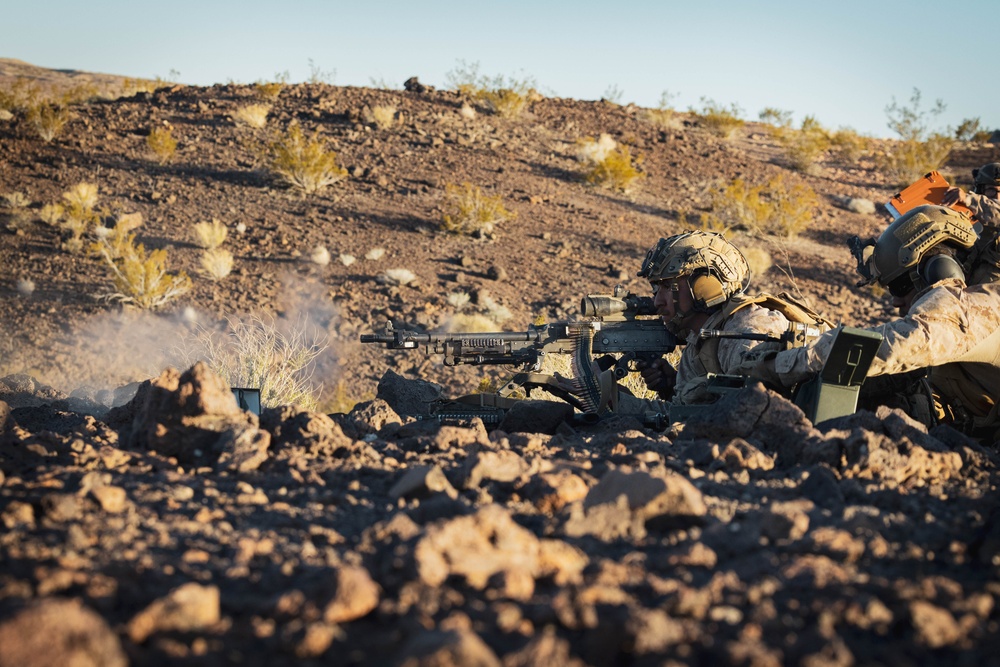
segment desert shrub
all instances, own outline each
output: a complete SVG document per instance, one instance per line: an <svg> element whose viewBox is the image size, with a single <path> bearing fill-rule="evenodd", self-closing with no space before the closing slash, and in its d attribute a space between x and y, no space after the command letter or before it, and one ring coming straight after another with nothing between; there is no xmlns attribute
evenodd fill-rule
<svg viewBox="0 0 1000 667"><path fill-rule="evenodd" d="M624 95L624 92L616 83L608 86L602 96L602 99L613 104L620 105Z"/></svg>
<svg viewBox="0 0 1000 667"><path fill-rule="evenodd" d="M446 301L453 307L459 311L468 306L471 300L471 296L466 292L456 292L447 294Z"/></svg>
<svg viewBox="0 0 1000 667"><path fill-rule="evenodd" d="M459 92L462 96L479 104L489 112L504 118L516 118L526 109L531 97L535 92L536 84L533 78L528 77L522 78L498 76L492 77L480 75L478 62L469 64L459 59L457 68L446 75L448 85Z"/></svg>
<svg viewBox="0 0 1000 667"><path fill-rule="evenodd" d="M78 252L84 249L82 238L90 228L100 223L100 215L96 209L98 198L98 189L95 183L80 182L62 194L62 198L66 205L62 208L64 216L60 224L62 230L70 235L63 243L63 248L70 252Z"/></svg>
<svg viewBox="0 0 1000 667"><path fill-rule="evenodd" d="M872 143L869 138L861 135L851 128L841 128L830 135L831 152L841 163L853 164L866 155L870 154L872 150Z"/></svg>
<svg viewBox="0 0 1000 667"><path fill-rule="evenodd" d="M729 138L739 129L743 127L744 122L741 118L742 109L735 103L727 107L717 103L714 100L702 97L701 100L702 106L701 110L690 109L699 119L701 125L714 134L723 138Z"/></svg>
<svg viewBox="0 0 1000 667"><path fill-rule="evenodd" d="M798 130L787 127L780 127L775 130L775 136L783 147L793 169L808 173L816 171L818 167L817 162L830 147L831 143L830 135L813 116L806 116Z"/></svg>
<svg viewBox="0 0 1000 667"><path fill-rule="evenodd" d="M42 91L36 83L24 77L17 77L14 81L0 89L0 108L10 111L27 111L43 102L44 98Z"/></svg>
<svg viewBox="0 0 1000 667"><path fill-rule="evenodd" d="M622 146L607 155L603 160L591 166L584 175L584 180L593 185L623 192L628 192L632 190L635 184L645 176L634 166L632 157L629 150L626 146Z"/></svg>
<svg viewBox="0 0 1000 667"><path fill-rule="evenodd" d="M441 228L447 232L482 237L492 233L496 225L503 223L516 217L516 213L508 210L504 207L501 195L485 195L480 188L467 182L460 185L446 184L444 211L442 217Z"/></svg>
<svg viewBox="0 0 1000 667"><path fill-rule="evenodd" d="M587 138L577 143L576 157L583 165L583 179L589 184L628 193L644 175L635 166L629 150L626 146L619 146L608 134L603 134L597 139Z"/></svg>
<svg viewBox="0 0 1000 667"><path fill-rule="evenodd" d="M673 99L677 96L664 90L657 107L644 110L642 114L643 119L652 124L663 129L680 129L682 124L672 104Z"/></svg>
<svg viewBox="0 0 1000 667"><path fill-rule="evenodd" d="M418 278L411 270L404 268L395 268L393 269L387 269L379 278L379 282L390 285L394 285L405 286L415 282Z"/></svg>
<svg viewBox="0 0 1000 667"><path fill-rule="evenodd" d="M958 141L971 141L980 130L980 117L964 119L956 128L954 134L954 138Z"/></svg>
<svg viewBox="0 0 1000 667"><path fill-rule="evenodd" d="M191 287L191 281L185 273L172 274L167 271L167 251L161 248L148 253L142 244L136 243L134 235L130 234L116 251L103 241L98 242L98 252L112 271L113 291L106 294L104 298L144 309L155 309L188 292Z"/></svg>
<svg viewBox="0 0 1000 667"><path fill-rule="evenodd" d="M752 276L760 276L764 274L773 266L773 262L771 254L765 249L757 246L749 246L741 249L747 260Z"/></svg>
<svg viewBox="0 0 1000 667"><path fill-rule="evenodd" d="M47 101L42 101L32 105L28 110L27 119L29 124L40 139L47 143L52 141L61 131L71 117L69 110L63 105Z"/></svg>
<svg viewBox="0 0 1000 667"><path fill-rule="evenodd" d="M348 413L360 402L374 399L375 395L370 392L359 396L354 395L349 391L347 383L342 379L337 381L333 388L327 395L323 397L322 410L325 414Z"/></svg>
<svg viewBox="0 0 1000 667"><path fill-rule="evenodd" d="M6 206L14 210L23 209L29 206L31 203L30 199L22 192L18 191L14 191L3 194L3 199Z"/></svg>
<svg viewBox="0 0 1000 667"><path fill-rule="evenodd" d="M336 154L326 149L325 144L315 132L311 138L306 136L298 123L294 121L288 128L286 132L268 145L268 150L271 169L286 185L305 194L311 194L319 191L346 178L348 172L337 165Z"/></svg>
<svg viewBox="0 0 1000 667"><path fill-rule="evenodd" d="M205 249L200 259L200 263L203 274L210 279L214 281L219 281L226 277L231 273L234 261L232 253L222 248L216 247Z"/></svg>
<svg viewBox="0 0 1000 667"><path fill-rule="evenodd" d="M244 318L227 317L225 330L221 331L199 326L192 340L186 342L189 350L185 355L190 359L195 356L203 360L233 387L260 388L262 407L272 407L295 404L310 410L316 409L318 388L312 379L314 362L328 346L328 334L303 315L296 318L276 318L270 315L255 314Z"/></svg>
<svg viewBox="0 0 1000 667"><path fill-rule="evenodd" d="M385 248L376 247L369 250L365 255L365 259L372 261L377 261L381 259L385 254Z"/></svg>
<svg viewBox="0 0 1000 667"><path fill-rule="evenodd" d="M233 114L234 122L240 125L245 125L257 129L265 128L267 121L267 117L272 107L268 104L250 104L238 108Z"/></svg>
<svg viewBox="0 0 1000 667"><path fill-rule="evenodd" d="M147 145L161 165L169 162L173 157L176 151L177 146L177 142L172 135L171 128L164 126L152 128L146 140Z"/></svg>
<svg viewBox="0 0 1000 667"><path fill-rule="evenodd" d="M63 207L58 204L46 204L40 209L38 217L44 223L51 226L56 226L62 218L64 211Z"/></svg>
<svg viewBox="0 0 1000 667"><path fill-rule="evenodd" d="M265 81L258 81L255 85L255 90L258 96L265 100L273 102L277 100L287 83L288 78L287 74L281 74L276 76L274 81L267 82Z"/></svg>
<svg viewBox="0 0 1000 667"><path fill-rule="evenodd" d="M760 121L778 128L790 127L792 122L792 112L772 107L766 107L759 112L758 117Z"/></svg>
<svg viewBox="0 0 1000 667"><path fill-rule="evenodd" d="M344 267L348 267L352 265L356 262L356 258L353 255L341 253L343 254L339 254L338 259Z"/></svg>
<svg viewBox="0 0 1000 667"><path fill-rule="evenodd" d="M116 215L114 226L110 228L98 223L93 229L94 234L98 240L90 248L91 254L98 258L106 256L116 260L131 250L127 247L132 244L131 232L141 226L143 221L140 213Z"/></svg>
<svg viewBox="0 0 1000 667"><path fill-rule="evenodd" d="M224 243L228 235L228 231L225 225L216 219L212 219L211 222L200 222L193 225L196 237L196 243L199 247L210 250L217 248Z"/></svg>
<svg viewBox="0 0 1000 667"><path fill-rule="evenodd" d="M366 109L365 118L366 122L373 124L379 129L384 130L392 128L397 123L397 107L390 105L376 105L370 109Z"/></svg>
<svg viewBox="0 0 1000 667"><path fill-rule="evenodd" d="M712 225L717 229L743 229L755 234L771 234L788 237L795 236L807 226L819 201L814 191L806 185L797 183L789 184L781 174L764 184L754 186L739 178L713 191L710 197L711 212L703 215L701 226Z"/></svg>
<svg viewBox="0 0 1000 667"><path fill-rule="evenodd" d="M908 105L899 105L895 99L885 109L889 126L901 139L878 158L878 165L893 185L907 185L929 172L940 168L947 160L953 146L953 139L940 132L930 131L930 121L945 111L946 105L939 98L930 110L921 109L921 92L915 88Z"/></svg>

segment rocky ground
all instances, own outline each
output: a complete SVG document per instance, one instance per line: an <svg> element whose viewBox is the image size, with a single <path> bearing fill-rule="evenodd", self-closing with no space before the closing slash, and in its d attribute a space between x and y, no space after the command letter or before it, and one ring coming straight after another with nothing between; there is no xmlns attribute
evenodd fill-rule
<svg viewBox="0 0 1000 667"><path fill-rule="evenodd" d="M357 335L387 319L433 328L455 312L447 294L465 290L480 305L487 293L512 314L501 328L522 329L536 316L572 317L580 295L623 285L643 291L633 271L654 239L683 230L678 215L701 206L715 179L782 175L815 188L822 202L813 225L796 240L740 238L770 250L776 266L756 280L758 289L799 291L831 318L862 325L887 316L886 302L854 287L844 235L878 233L886 218L837 208L846 197L885 202L893 192L868 159L848 165L826 160L814 176L791 172L767 128L750 124L729 141L714 137L685 114L676 129L658 129L633 107L559 99L538 99L522 119L463 118L457 94L340 88L319 84L286 87L273 107L271 124L322 129L352 177L321 194L302 197L276 187L254 152L262 137L230 118L238 106L255 101L255 87L235 84L204 89L181 87L75 107L73 119L51 144L34 137L19 116L0 123L0 194L22 192L29 213L7 205L0 250L0 522L0 665L245 664L555 665L656 664L990 664L998 659L1000 536L997 454L942 426L929 433L900 412L862 413L814 426L786 400L756 386L724 400L712 414L659 433L625 417L582 428L543 420L447 427L403 418L431 388L416 377L470 390L479 375L357 344ZM316 313L334 342L316 377L355 408L330 414L276 406L256 417L237 410L227 383L201 364L166 371L162 365L192 322L255 311ZM169 249L172 264L194 275L194 292L154 316L125 313L97 297L109 277L99 261L60 250L60 233L32 215L80 180L95 182L110 212L142 212L141 242ZM609 132L643 155L643 186L627 197L580 184L574 142ZM500 195L517 216L484 240L438 233L444 185L467 181ZM221 282L199 277L192 223L214 218L227 224L237 269ZM160 166L144 144L151 127L168 123L180 144L173 162ZM955 153L949 166L957 176L1000 155L994 146L970 145ZM404 114L403 125L382 131L365 122L364 107L392 103ZM382 274L405 267L419 279L405 286L383 285ZM320 243L336 258L325 266L308 261Z"/></svg>

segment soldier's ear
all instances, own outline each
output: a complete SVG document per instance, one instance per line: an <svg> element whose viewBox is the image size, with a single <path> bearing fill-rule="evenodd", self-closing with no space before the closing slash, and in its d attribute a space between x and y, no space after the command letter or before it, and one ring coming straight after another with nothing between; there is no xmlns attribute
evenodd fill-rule
<svg viewBox="0 0 1000 667"><path fill-rule="evenodd" d="M928 286L949 278L956 278L965 283L965 276L964 271L960 263L950 255L938 254L932 256L921 262L918 272L920 276Z"/></svg>
<svg viewBox="0 0 1000 667"><path fill-rule="evenodd" d="M727 298L725 292L722 282L712 275L700 275L693 278L691 282L691 290L697 307L704 309L711 308L724 302Z"/></svg>

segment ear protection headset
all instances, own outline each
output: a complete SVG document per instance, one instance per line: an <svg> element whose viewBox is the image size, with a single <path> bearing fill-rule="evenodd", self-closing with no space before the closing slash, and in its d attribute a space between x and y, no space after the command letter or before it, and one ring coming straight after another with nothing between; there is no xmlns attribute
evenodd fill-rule
<svg viewBox="0 0 1000 667"><path fill-rule="evenodd" d="M725 291L723 283L713 275L702 273L691 278L690 282L692 295L696 309L700 311L706 311L725 302L728 297Z"/></svg>
<svg viewBox="0 0 1000 667"><path fill-rule="evenodd" d="M940 281L951 278L956 278L965 283L965 274L962 265L954 258L949 255L943 254L935 254L925 259L920 265L918 269L919 276L928 287Z"/></svg>

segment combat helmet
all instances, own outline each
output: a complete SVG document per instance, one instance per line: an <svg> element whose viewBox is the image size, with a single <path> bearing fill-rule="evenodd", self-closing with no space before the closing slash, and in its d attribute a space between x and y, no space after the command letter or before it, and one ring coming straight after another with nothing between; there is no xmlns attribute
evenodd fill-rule
<svg viewBox="0 0 1000 667"><path fill-rule="evenodd" d="M858 264L858 270L863 278L859 286L876 282L889 289L894 296L904 296L914 288L930 285L940 280L953 277L965 280L961 264L942 250L948 248L955 250L968 250L975 244L977 236L970 218L950 208L928 205L914 208L893 221L878 238L862 242L856 235L849 243Z"/></svg>
<svg viewBox="0 0 1000 667"><path fill-rule="evenodd" d="M977 194L984 194L986 189L990 187L1000 189L1000 163L989 163L973 170L974 185L973 192Z"/></svg>
<svg viewBox="0 0 1000 667"><path fill-rule="evenodd" d="M648 252L637 275L646 278L652 283L682 276L692 276L692 289L697 308L704 310L719 305L734 295L744 292L749 285L751 274L749 264L742 252L718 233L703 231L692 231L661 239Z"/></svg>

